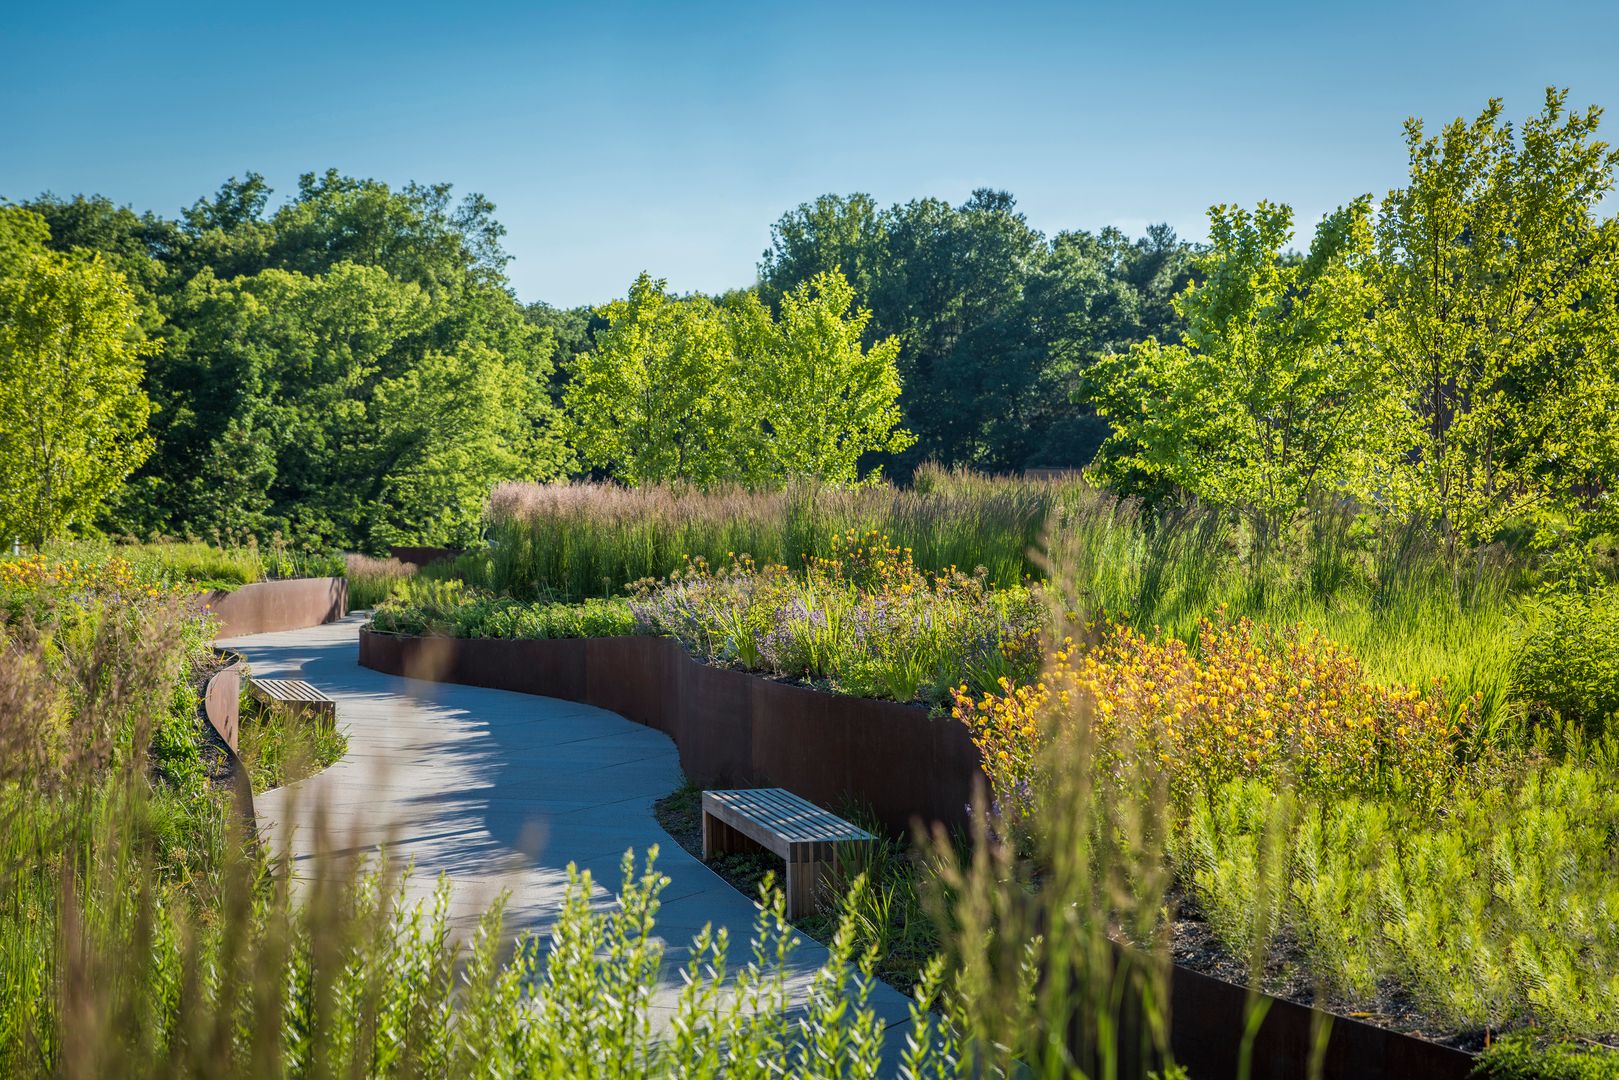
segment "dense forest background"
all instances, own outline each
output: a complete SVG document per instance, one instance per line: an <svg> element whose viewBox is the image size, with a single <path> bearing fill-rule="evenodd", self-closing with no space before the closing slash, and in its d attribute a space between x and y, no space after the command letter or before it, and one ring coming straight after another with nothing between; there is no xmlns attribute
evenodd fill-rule
<svg viewBox="0 0 1619 1080"><path fill-rule="evenodd" d="M281 535L302 544L374 549L401 540L452 542L468 539L492 484L507 479L545 480L585 469L569 452L561 403L577 363L609 324L600 308L521 303L509 286L495 207L476 194L454 201L449 184L390 186L330 172L306 175L279 206L260 175L231 180L175 217L136 212L105 195L39 196L19 205L45 219L55 251L99 254L131 286L152 352L144 365L153 453L100 513L99 527L115 535ZM867 455L902 482L924 460L996 471L1084 465L1104 438L1107 426L1073 399L1080 372L1089 362L1152 336L1173 340L1181 326L1170 300L1189 281L1195 251L1162 225L1134 239L1113 228L1041 235L1004 192L980 190L958 207L931 197L883 208L867 195L827 195L789 211L773 226L754 289L711 299L721 306L752 290L768 310L824 272L841 270L870 319L859 327L866 346L896 338L900 424L916 438L900 453Z"/></svg>

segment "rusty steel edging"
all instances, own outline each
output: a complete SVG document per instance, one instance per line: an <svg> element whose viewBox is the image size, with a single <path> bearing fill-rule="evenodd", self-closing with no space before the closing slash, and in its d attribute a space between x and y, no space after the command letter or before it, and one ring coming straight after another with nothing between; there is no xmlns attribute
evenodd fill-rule
<svg viewBox="0 0 1619 1080"><path fill-rule="evenodd" d="M204 714L209 724L224 743L230 768L235 808L243 821L252 824L255 820L251 776L238 755L238 738L240 727L240 701L241 679L245 661L239 654L225 650L215 650L229 661L226 666L212 675L206 686L204 696Z"/></svg>
<svg viewBox="0 0 1619 1080"><path fill-rule="evenodd" d="M199 602L212 613L218 624L217 637L226 638L304 628L342 619L348 612L347 580L338 576L274 580L248 584L231 591L215 590L199 594Z"/></svg>

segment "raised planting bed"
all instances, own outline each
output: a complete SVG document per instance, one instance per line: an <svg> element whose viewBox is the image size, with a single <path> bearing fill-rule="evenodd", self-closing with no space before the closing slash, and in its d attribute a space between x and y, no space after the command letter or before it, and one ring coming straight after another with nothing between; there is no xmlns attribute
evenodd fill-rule
<svg viewBox="0 0 1619 1080"><path fill-rule="evenodd" d="M668 734L678 747L682 769L694 783L707 787L779 786L826 807L860 806L894 836L907 835L914 822L964 828L981 768L967 728L949 717L933 716L922 706L846 696L698 663L675 641L657 636L532 640L407 637L361 629L360 664L390 674L540 695L601 707Z"/></svg>
<svg viewBox="0 0 1619 1080"><path fill-rule="evenodd" d="M240 728L241 679L244 663L241 655L221 650L220 655L227 663L209 678L204 693L203 709L206 720L225 746L237 812L244 822L255 821L251 777L238 755L238 739Z"/></svg>
<svg viewBox="0 0 1619 1080"><path fill-rule="evenodd" d="M1320 1058L1322 1080L1356 1080L1379 1077L1425 1080L1465 1080L1473 1070L1475 1058L1465 1051L1267 995L1250 993L1246 988L1175 964L1170 971L1170 1041L1176 1060L1196 1080L1286 1080L1311 1075L1309 1070L1319 1031L1328 1037ZM1258 1002L1265 1013L1252 1045L1251 1069L1245 1076L1238 1071L1240 1046L1252 1002Z"/></svg>
<svg viewBox="0 0 1619 1080"><path fill-rule="evenodd" d="M231 591L214 590L200 594L199 601L210 609L218 622L218 637L226 638L304 628L338 620L348 612L347 582L341 576L274 580L247 584Z"/></svg>

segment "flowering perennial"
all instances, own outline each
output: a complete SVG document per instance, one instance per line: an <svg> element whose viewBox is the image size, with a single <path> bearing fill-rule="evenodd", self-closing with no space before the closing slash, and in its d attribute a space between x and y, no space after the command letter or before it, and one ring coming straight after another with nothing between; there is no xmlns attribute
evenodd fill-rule
<svg viewBox="0 0 1619 1080"><path fill-rule="evenodd" d="M1323 793L1402 794L1429 805L1451 788L1458 774L1456 742L1474 720L1471 704L1452 714L1438 685L1423 689L1369 683L1359 662L1340 645L1301 631L1204 620L1195 651L1176 639L1157 643L1124 625L1105 628L1097 645L1081 654L1070 638L1050 656L1044 678L1029 686L1003 681L998 692L973 694L965 685L954 691L954 714L970 727L1002 808L1025 812L1039 754L1063 722L1077 715L1088 715L1097 755L1117 777L1143 769L1165 772L1172 792L1182 797L1233 779L1290 777L1307 789Z"/></svg>
<svg viewBox="0 0 1619 1080"><path fill-rule="evenodd" d="M936 574L917 569L910 549L894 545L882 533L849 531L834 537L826 557L806 556L801 577L782 565L757 566L748 555L732 553L717 570L698 557L664 581L645 580L631 587L631 607L644 630L674 637L703 660L795 678L823 681L842 692L905 701L945 702L955 684L992 689L1004 678L1030 681L1038 670L1043 607L1029 588L992 590L982 572L968 574L952 567Z"/></svg>

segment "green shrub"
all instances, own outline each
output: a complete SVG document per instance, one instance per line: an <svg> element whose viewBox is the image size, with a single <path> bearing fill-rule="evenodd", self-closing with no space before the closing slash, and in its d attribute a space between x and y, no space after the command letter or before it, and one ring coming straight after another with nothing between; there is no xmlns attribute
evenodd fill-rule
<svg viewBox="0 0 1619 1080"><path fill-rule="evenodd" d="M1532 1034L1521 1034L1498 1039L1480 1055L1472 1075L1479 1080L1619 1080L1619 1051L1603 1046L1562 1044L1541 1045Z"/></svg>
<svg viewBox="0 0 1619 1080"><path fill-rule="evenodd" d="M505 597L495 597L470 588L460 581L417 577L400 580L389 599L376 609L368 626L374 630L391 633L476 638L545 639L626 636L640 632L627 600L590 598L578 604L524 602Z"/></svg>
<svg viewBox="0 0 1619 1080"><path fill-rule="evenodd" d="M1534 709L1582 726L1590 733L1599 733L1619 719L1619 584L1605 584L1592 587L1565 586L1546 591L1530 605L1526 619L1528 625L1517 670L1516 690Z"/></svg>

